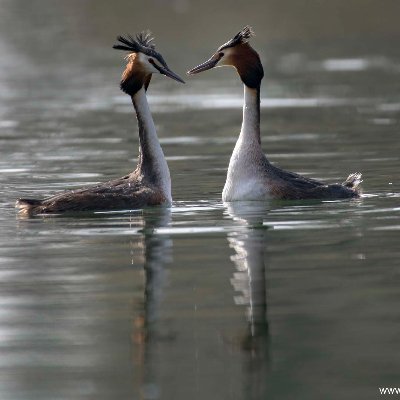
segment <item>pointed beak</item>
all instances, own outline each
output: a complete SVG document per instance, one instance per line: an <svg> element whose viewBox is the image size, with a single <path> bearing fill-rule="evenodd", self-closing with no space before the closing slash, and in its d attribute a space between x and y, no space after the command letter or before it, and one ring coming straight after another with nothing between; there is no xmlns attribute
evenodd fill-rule
<svg viewBox="0 0 400 400"><path fill-rule="evenodd" d="M169 69L167 68L158 68L160 73L177 81L183 83L185 83L179 76Z"/></svg>
<svg viewBox="0 0 400 400"><path fill-rule="evenodd" d="M221 58L219 54L217 53L218 54L214 54L210 59L203 63L195 67L187 72L188 75L196 74L203 71L214 68L216 66L220 59Z"/></svg>

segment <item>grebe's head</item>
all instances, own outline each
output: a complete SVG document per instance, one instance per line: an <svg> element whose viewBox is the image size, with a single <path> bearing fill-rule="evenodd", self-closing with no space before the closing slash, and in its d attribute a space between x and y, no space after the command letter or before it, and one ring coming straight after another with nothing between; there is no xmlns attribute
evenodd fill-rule
<svg viewBox="0 0 400 400"><path fill-rule="evenodd" d="M130 53L125 57L128 62L125 70L122 75L121 84L121 89L126 93L132 96L144 86L146 90L150 82L151 77L153 73L159 73L178 81L184 84L184 81L168 67L161 54L156 51L150 31L138 33L135 38L130 35L126 37L118 36L117 39L120 43L114 45L113 48L115 49L128 51Z"/></svg>
<svg viewBox="0 0 400 400"><path fill-rule="evenodd" d="M254 33L250 27L246 26L230 40L218 48L217 50L210 59L187 72L189 74L196 74L203 71L217 67L224 66L232 66L236 68L244 84L251 88L258 88L264 75L263 68L258 53L250 46L248 42L254 35Z"/></svg>

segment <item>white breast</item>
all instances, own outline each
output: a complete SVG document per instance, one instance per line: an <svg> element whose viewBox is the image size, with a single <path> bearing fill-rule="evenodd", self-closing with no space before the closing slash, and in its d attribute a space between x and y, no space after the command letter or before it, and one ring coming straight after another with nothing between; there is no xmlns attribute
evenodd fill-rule
<svg viewBox="0 0 400 400"><path fill-rule="evenodd" d="M244 144L239 140L232 154L229 165L225 184L222 195L222 200L227 202L231 201L264 200L269 198L268 186L263 171L263 165L260 161L265 157L259 148Z"/></svg>

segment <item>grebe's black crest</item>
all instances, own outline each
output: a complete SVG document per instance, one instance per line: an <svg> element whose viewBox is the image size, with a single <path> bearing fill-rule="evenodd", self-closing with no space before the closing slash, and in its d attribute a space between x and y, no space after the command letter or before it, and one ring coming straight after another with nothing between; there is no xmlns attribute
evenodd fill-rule
<svg viewBox="0 0 400 400"><path fill-rule="evenodd" d="M116 39L123 44L115 44L113 47L114 49L123 50L134 52L144 52L144 54L146 50L155 50L155 44L153 43L154 39L150 31L144 31L138 34L134 37L128 34L127 37L120 35Z"/></svg>
<svg viewBox="0 0 400 400"><path fill-rule="evenodd" d="M138 33L135 38L129 34L125 37L121 35L118 36L117 39L120 43L113 45L113 49L122 50L135 53L142 53L155 58L165 67L167 67L167 65L160 53L155 50L154 38L149 30Z"/></svg>
<svg viewBox="0 0 400 400"><path fill-rule="evenodd" d="M244 28L231 39L226 43L219 47L217 51L220 51L227 48L238 46L236 45L247 43L255 34L251 27L249 26L245 26Z"/></svg>
<svg viewBox="0 0 400 400"><path fill-rule="evenodd" d="M147 31L143 31L136 35L137 42L141 45L145 47L147 47L153 49L155 48L154 39L151 32L148 29Z"/></svg>

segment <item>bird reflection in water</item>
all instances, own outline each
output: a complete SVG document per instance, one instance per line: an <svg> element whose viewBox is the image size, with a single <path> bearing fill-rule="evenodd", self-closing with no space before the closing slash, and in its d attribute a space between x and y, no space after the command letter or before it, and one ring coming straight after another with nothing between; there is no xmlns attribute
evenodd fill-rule
<svg viewBox="0 0 400 400"><path fill-rule="evenodd" d="M140 301L135 301L132 334L132 342L134 354L134 385L139 394L139 399L162 398L162 394L179 391L188 393L192 391L209 393L205 387L191 388L185 386L181 388L174 388L172 382L191 380L204 383L216 377L202 369L202 360L208 353L213 338L197 341L193 352L179 351L180 346L187 340L192 341L184 332L173 330L170 325L175 323L168 319L165 298L168 281L168 271L167 264L171 261L172 241L167 234L160 234L159 228L168 226L170 215L166 214L157 218L153 214L151 218L145 217L142 241L144 260L144 281ZM235 292L234 297L237 304L247 306L248 319L243 332L234 331L225 341L224 349L231 348L222 356L231 359L228 353L237 350L243 355L236 359L244 362L243 367L234 368L231 372L242 370L240 374L244 379L243 384L236 381L233 385L238 384L245 394L246 400L263 398L266 390L269 360L268 350L269 346L266 293L265 260L266 227L261 223L266 214L265 203L259 206L254 202L250 205L239 203L227 206L227 212L237 228L228 234L228 244L237 253L231 257L235 267L232 282ZM181 369L179 377L174 376L174 364L197 366L195 372L191 369ZM201 328L212 334L212 320L206 320L207 325ZM236 379L232 376L226 375L227 371L220 371L226 379ZM191 359L194 354L201 354L200 358Z"/></svg>
<svg viewBox="0 0 400 400"><path fill-rule="evenodd" d="M245 388L249 399L258 398L266 393L267 374L270 359L269 354L269 329L267 317L267 300L265 259L266 253L266 239L267 227L263 225L263 219L268 211L267 204L263 202L238 202L234 203L226 203L228 215L238 223L238 229L228 235L229 246L237 253L231 257L236 269L231 280L235 293L234 299L236 304L247 306L247 314L248 324L245 334L241 336L238 344L241 350L249 354L245 368L248 374L248 383Z"/></svg>
<svg viewBox="0 0 400 400"><path fill-rule="evenodd" d="M166 265L172 261L172 239L167 235L158 234L157 229L168 226L171 219L171 210L166 208L160 208L144 214L142 243L143 251L144 295L139 301L134 301L134 310L132 334L132 339L134 351L134 385L139 391L139 399L158 398L160 390L157 377L157 342L174 340L174 335L169 333L167 328L160 327L160 314L167 278Z"/></svg>

